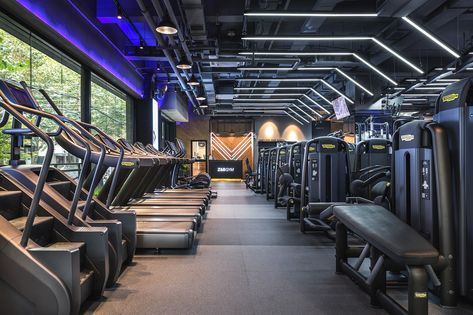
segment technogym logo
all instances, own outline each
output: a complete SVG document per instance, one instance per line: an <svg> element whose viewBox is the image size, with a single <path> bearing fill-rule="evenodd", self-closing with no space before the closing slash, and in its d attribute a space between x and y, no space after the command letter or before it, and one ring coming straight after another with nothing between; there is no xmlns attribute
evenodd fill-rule
<svg viewBox="0 0 473 315"><path fill-rule="evenodd" d="M401 135L401 141L408 142L409 142L415 139L414 135L410 134L405 134L407 135Z"/></svg>
<svg viewBox="0 0 473 315"><path fill-rule="evenodd" d="M445 102L450 102L459 98L459 94L455 93L452 93L442 97L442 101Z"/></svg>
<svg viewBox="0 0 473 315"><path fill-rule="evenodd" d="M232 167L218 167L217 170L217 172L233 172L236 170Z"/></svg>

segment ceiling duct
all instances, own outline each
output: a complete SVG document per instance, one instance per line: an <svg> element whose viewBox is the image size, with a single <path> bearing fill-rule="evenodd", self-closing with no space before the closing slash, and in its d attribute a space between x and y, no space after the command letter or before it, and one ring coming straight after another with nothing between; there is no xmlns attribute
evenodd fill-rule
<svg viewBox="0 0 473 315"><path fill-rule="evenodd" d="M169 89L165 94L163 98L159 101L162 113L164 115L169 119L176 122L189 122L189 116L187 106L187 99L181 92L174 90Z"/></svg>

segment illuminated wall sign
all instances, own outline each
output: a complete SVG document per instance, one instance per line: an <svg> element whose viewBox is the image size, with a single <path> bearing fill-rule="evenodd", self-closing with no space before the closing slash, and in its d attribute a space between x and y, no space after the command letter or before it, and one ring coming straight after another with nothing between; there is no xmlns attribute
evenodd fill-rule
<svg viewBox="0 0 473 315"><path fill-rule="evenodd" d="M209 160L209 173L212 178L238 179L241 179L243 175L242 168L242 164L243 166L242 160Z"/></svg>

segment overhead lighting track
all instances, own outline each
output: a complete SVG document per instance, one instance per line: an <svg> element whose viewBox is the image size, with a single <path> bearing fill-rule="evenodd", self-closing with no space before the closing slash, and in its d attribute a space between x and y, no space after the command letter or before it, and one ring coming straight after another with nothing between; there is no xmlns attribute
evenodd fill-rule
<svg viewBox="0 0 473 315"><path fill-rule="evenodd" d="M293 12L283 11L285 12L279 11L258 11L250 12L252 11L243 13L245 16L266 17L305 17L303 18L312 17L346 17L344 18L351 17L377 17L379 13L349 13L351 12L346 13L326 12L322 11L316 12Z"/></svg>
<svg viewBox="0 0 473 315"><path fill-rule="evenodd" d="M354 105L354 101L352 100L333 86L323 79L317 78L275 78L271 79L263 78L237 78L236 81L247 82L255 82L259 81L264 82L271 82L275 81L282 82L321 82L326 86L331 89L339 95L343 97L349 102Z"/></svg>
<svg viewBox="0 0 473 315"><path fill-rule="evenodd" d="M250 36L246 37L242 37L242 40L255 41L365 41L370 40L372 41L397 58L417 72L421 74L425 74L422 70L405 58L374 37L362 36L313 36L309 37L293 36Z"/></svg>
<svg viewBox="0 0 473 315"><path fill-rule="evenodd" d="M290 114L286 111L284 111L285 114L297 122L301 125L305 125L303 123L292 115Z"/></svg>
<svg viewBox="0 0 473 315"><path fill-rule="evenodd" d="M301 115L294 110L290 107L286 108L293 113L295 115L307 123L310 123L310 121L306 119Z"/></svg>
<svg viewBox="0 0 473 315"><path fill-rule="evenodd" d="M331 113L317 102L305 94L303 96L310 101L315 105L322 109L324 111L328 114L329 114Z"/></svg>
<svg viewBox="0 0 473 315"><path fill-rule="evenodd" d="M313 71L321 71L334 70L336 71L350 81L367 93L371 96L375 95L369 90L357 81L340 69L336 67L300 67L302 68L298 68L298 70Z"/></svg>
<svg viewBox="0 0 473 315"><path fill-rule="evenodd" d="M405 21L428 38L433 42L439 46L457 59L461 57L458 53L438 39L433 35L410 19L405 16L401 18Z"/></svg>
<svg viewBox="0 0 473 315"><path fill-rule="evenodd" d="M301 96L304 94L302 93L279 93L275 94L271 93L247 93L243 94L234 94L234 96L267 96L271 97L276 96Z"/></svg>
<svg viewBox="0 0 473 315"><path fill-rule="evenodd" d="M320 117L322 117L322 115L318 113L318 112L314 110L309 106L303 102L299 99L296 100L302 105L307 108L313 113Z"/></svg>
<svg viewBox="0 0 473 315"><path fill-rule="evenodd" d="M299 106L294 103L292 104L287 108L290 108L290 106L294 106L295 107L304 114L312 121L315 121L315 118L310 115L310 114L306 112Z"/></svg>
<svg viewBox="0 0 473 315"><path fill-rule="evenodd" d="M389 82L394 85L398 85L398 83L392 79L387 75L380 70L365 59L355 53L349 52L240 52L239 55L256 55L279 56L352 56L356 59L360 61L372 70L381 76Z"/></svg>

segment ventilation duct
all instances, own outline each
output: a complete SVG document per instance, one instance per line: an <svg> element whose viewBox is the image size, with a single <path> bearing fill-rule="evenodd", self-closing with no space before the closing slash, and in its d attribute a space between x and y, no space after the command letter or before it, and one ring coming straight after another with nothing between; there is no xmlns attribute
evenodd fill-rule
<svg viewBox="0 0 473 315"><path fill-rule="evenodd" d="M189 117L187 105L187 99L181 92L173 90L168 90L164 95L164 97L160 101L162 114L167 118L173 121L178 122L189 122Z"/></svg>

